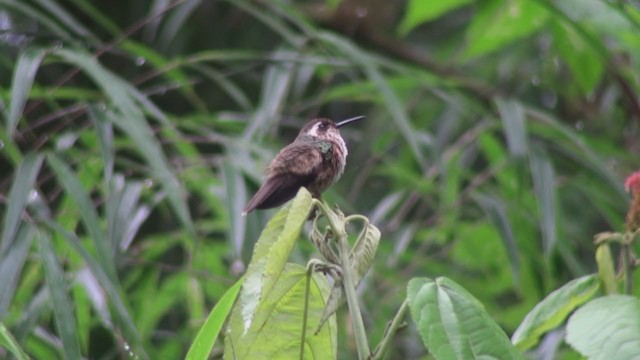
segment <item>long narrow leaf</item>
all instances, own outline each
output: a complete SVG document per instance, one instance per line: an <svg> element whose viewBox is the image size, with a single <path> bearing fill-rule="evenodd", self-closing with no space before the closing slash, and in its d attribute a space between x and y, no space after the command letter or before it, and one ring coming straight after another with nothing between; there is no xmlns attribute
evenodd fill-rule
<svg viewBox="0 0 640 360"><path fill-rule="evenodd" d="M23 52L18 59L13 76L10 109L6 125L9 136L13 135L23 111L25 105L37 71L46 53L46 49L37 48L33 49L28 49Z"/></svg>
<svg viewBox="0 0 640 360"><path fill-rule="evenodd" d="M18 343L3 323L0 322L0 347L6 348L8 350L19 360L28 360L29 358L27 354L22 349Z"/></svg>
<svg viewBox="0 0 640 360"><path fill-rule="evenodd" d="M112 281L116 282L116 272L111 249L105 232L100 225L99 216L91 200L87 191L78 178L67 164L55 155L52 154L48 156L48 162L63 187L79 208L82 221L86 229L90 235L96 249L98 261L105 272Z"/></svg>
<svg viewBox="0 0 640 360"><path fill-rule="evenodd" d="M15 290L18 284L23 266L28 254L32 240L33 234L31 225L24 225L17 234L15 242L5 257L0 259L0 320L4 318L14 296Z"/></svg>
<svg viewBox="0 0 640 360"><path fill-rule="evenodd" d="M557 240L556 217L556 202L555 179L554 169L549 158L543 153L539 151L532 151L530 158L532 178L540 215L540 223L543 240L543 248L545 255L549 256L554 248Z"/></svg>
<svg viewBox="0 0 640 360"><path fill-rule="evenodd" d="M28 199L30 191L33 189L35 181L43 160L43 156L39 154L29 154L23 160L18 169L11 189L8 196L9 200L5 215L3 222L2 238L0 244L0 259L12 243Z"/></svg>
<svg viewBox="0 0 640 360"><path fill-rule="evenodd" d="M139 93L133 90L128 83L103 67L92 57L85 53L63 49L59 49L54 52L66 61L80 68L100 86L117 110L115 113L107 112L111 121L119 127L130 136L141 154L149 164L153 171L154 175L162 185L175 212L182 223L193 233L193 226L190 214L184 198L184 193L176 177L171 170L159 143L145 118L143 113L134 100Z"/></svg>
<svg viewBox="0 0 640 360"><path fill-rule="evenodd" d="M65 358L70 359L80 359L81 355L78 335L75 330L76 321L73 311L73 304L67 292L67 283L65 280L65 274L59 262L54 248L49 235L43 231L37 230L36 235L40 250L40 255L44 269L46 279L51 298L53 304L54 318L58 332L61 337Z"/></svg>
<svg viewBox="0 0 640 360"><path fill-rule="evenodd" d="M49 219L41 219L46 226L63 236L75 251L80 255L91 270L91 271L100 284L109 299L113 317L123 332L125 340L135 354L138 354L146 358L147 356L142 345L139 333L125 304L121 297L118 283L111 281L100 265L81 244L76 235L63 228L61 225Z"/></svg>
<svg viewBox="0 0 640 360"><path fill-rule="evenodd" d="M213 347L221 329L239 293L245 278L241 278L230 288L228 289L212 310L196 336L186 356L186 360L207 360Z"/></svg>

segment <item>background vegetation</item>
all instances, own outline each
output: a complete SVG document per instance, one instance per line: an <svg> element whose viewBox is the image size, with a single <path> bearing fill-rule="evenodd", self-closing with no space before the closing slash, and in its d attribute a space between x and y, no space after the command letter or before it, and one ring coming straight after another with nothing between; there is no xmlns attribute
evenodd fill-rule
<svg viewBox="0 0 640 360"><path fill-rule="evenodd" d="M595 271L593 235L601 231L622 230L629 199L622 179L638 167L640 120L640 5L636 0L448 0L208 1L0 0L0 105L4 125L0 128L0 321L32 358L182 358L209 310L243 272L262 226L273 212L257 212L243 218L240 211L260 183L263 168L308 119L318 116L340 119L363 114L368 119L343 130L350 149L346 174L324 197L345 212L365 214L383 232L375 263L359 289L368 333L375 343L405 296L407 280L417 276L448 276L473 294L509 335L547 293L572 279ZM426 352L414 327L400 332L393 347L394 358L421 358ZM550 333L532 356L578 357L567 345L560 344L562 329ZM340 358L352 358L355 351L345 316L339 318ZM314 250L302 237L294 254L296 262L305 263Z"/></svg>

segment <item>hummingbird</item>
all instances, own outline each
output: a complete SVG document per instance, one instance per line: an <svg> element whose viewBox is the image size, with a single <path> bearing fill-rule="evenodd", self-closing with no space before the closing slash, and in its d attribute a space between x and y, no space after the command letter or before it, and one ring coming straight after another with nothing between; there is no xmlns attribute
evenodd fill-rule
<svg viewBox="0 0 640 360"><path fill-rule="evenodd" d="M256 209L266 209L280 206L293 198L301 187L305 187L311 193L314 198L320 198L321 194L341 177L344 171L348 150L339 130L342 126L364 118L364 116L358 116L336 123L328 118L316 118L307 123L301 130L293 142L282 149L271 162L266 171L266 180L246 206L243 212L243 216Z"/></svg>

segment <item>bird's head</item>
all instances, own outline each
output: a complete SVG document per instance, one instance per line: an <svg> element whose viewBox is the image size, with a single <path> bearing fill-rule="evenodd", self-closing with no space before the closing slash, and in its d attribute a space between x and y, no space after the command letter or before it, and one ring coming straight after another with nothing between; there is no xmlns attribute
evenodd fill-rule
<svg viewBox="0 0 640 360"><path fill-rule="evenodd" d="M300 131L297 138L309 138L321 140L325 139L330 140L334 140L341 139L339 128L351 122L363 119L365 116L358 116L336 123L328 118L316 118L307 123Z"/></svg>

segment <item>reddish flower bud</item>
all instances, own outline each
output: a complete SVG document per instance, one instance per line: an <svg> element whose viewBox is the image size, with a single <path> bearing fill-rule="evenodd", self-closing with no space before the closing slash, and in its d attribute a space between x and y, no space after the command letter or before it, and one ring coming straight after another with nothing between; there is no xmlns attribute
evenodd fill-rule
<svg viewBox="0 0 640 360"><path fill-rule="evenodd" d="M629 210L626 217L626 227L627 231L635 231L640 228L640 171L637 171L628 176L625 181L625 189L631 193L632 198Z"/></svg>

